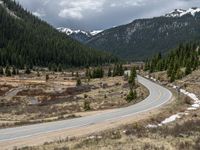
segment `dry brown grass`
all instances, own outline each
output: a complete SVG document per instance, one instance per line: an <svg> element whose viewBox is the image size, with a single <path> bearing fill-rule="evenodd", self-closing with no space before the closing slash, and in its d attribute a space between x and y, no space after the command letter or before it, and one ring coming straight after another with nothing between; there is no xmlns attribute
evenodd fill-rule
<svg viewBox="0 0 200 150"><path fill-rule="evenodd" d="M136 123L126 125L94 134L88 135L87 137L73 138L69 140L70 138L62 139L39 146L33 147L29 147L23 148L28 150L31 149L47 149L51 150L56 149L70 149L91 150L95 149L100 150L108 150L106 149L114 150L119 149L136 150L140 149L157 150L175 150L179 149L188 150L198 150L200 147L199 141L200 143L200 110L191 112L190 115L186 116L182 119L178 120L178 122L174 122L164 126L156 128L146 128L147 124L155 124L159 123L164 119L175 113L183 111L190 105L190 99L182 94L178 99L167 105L157 114L147 119L139 121ZM176 93L174 90L174 96Z"/></svg>
<svg viewBox="0 0 200 150"><path fill-rule="evenodd" d="M83 85L78 87L75 86L76 81L72 79L69 73L62 73L50 74L50 80L47 82L44 81L44 76L36 77L35 73L27 76L22 81L21 77L13 77L8 78L6 77L0 79L0 85L5 79L8 85L12 85L18 87L24 87L23 90L18 92L16 96L10 97L3 97L0 104L0 127L6 127L18 125L29 124L37 123L70 118L73 116L76 117L81 117L73 114L78 113L85 112L84 106L84 102L87 101L90 103L91 111L94 111L110 109L121 107L123 107L137 103L143 99L148 96L148 90L141 85L137 85L138 99L131 103L127 103L125 98L129 90L127 83L127 81L124 81L123 77L118 77L98 79L93 79L88 83L83 79L82 81ZM29 100L33 98L37 100L37 104L31 104L31 100Z"/></svg>

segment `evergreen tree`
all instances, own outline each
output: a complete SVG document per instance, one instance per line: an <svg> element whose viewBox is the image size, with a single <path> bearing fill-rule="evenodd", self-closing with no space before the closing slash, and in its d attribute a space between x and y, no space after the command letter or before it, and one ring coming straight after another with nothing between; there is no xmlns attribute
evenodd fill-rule
<svg viewBox="0 0 200 150"><path fill-rule="evenodd" d="M3 67L0 66L0 75L4 75L4 72Z"/></svg>
<svg viewBox="0 0 200 150"><path fill-rule="evenodd" d="M77 86L81 86L82 83L80 78L77 78L76 85Z"/></svg>
<svg viewBox="0 0 200 150"><path fill-rule="evenodd" d="M185 74L186 75L187 75L191 73L192 72L190 64L189 63L186 65Z"/></svg>
<svg viewBox="0 0 200 150"><path fill-rule="evenodd" d="M104 71L102 67L98 67L93 69L92 78L103 78L104 76Z"/></svg>
<svg viewBox="0 0 200 150"><path fill-rule="evenodd" d="M45 78L46 80L47 83L49 80L49 75L47 73Z"/></svg>
<svg viewBox="0 0 200 150"><path fill-rule="evenodd" d="M17 67L16 71L16 74L19 75L19 69Z"/></svg>
<svg viewBox="0 0 200 150"><path fill-rule="evenodd" d="M31 71L28 65L25 70L25 74L31 74Z"/></svg>
<svg viewBox="0 0 200 150"><path fill-rule="evenodd" d="M115 64L113 71L113 77L118 76L123 76L124 75L124 71L123 66L122 64Z"/></svg>
<svg viewBox="0 0 200 150"><path fill-rule="evenodd" d="M17 75L17 72L15 67L13 67L12 70L12 75Z"/></svg>
<svg viewBox="0 0 200 150"><path fill-rule="evenodd" d="M76 72L76 78L80 77L79 76L79 72Z"/></svg>
<svg viewBox="0 0 200 150"><path fill-rule="evenodd" d="M129 78L129 82L131 89L134 85L135 87L135 79L137 76L136 68L134 66L131 70L131 73Z"/></svg>
<svg viewBox="0 0 200 150"><path fill-rule="evenodd" d="M174 50L172 50L169 54L164 57L162 57L159 53L158 55L153 57L152 60L146 62L145 67L147 69L151 72L167 70L167 74L170 79L171 82L176 81L174 80L179 79L186 75L190 74L192 71L197 69L199 65L199 50L198 52L199 45L198 47L199 43L198 44L194 42L195 43L192 43L180 44L179 47ZM185 69L185 73L182 72L184 71L181 71L184 67ZM150 67L149 65L150 63Z"/></svg>
<svg viewBox="0 0 200 150"><path fill-rule="evenodd" d="M119 71L118 75L121 76L125 75L124 74L123 65L121 63L119 66Z"/></svg>
<svg viewBox="0 0 200 150"><path fill-rule="evenodd" d="M131 87L129 94L127 95L127 99L126 97L127 102L130 102L136 99L137 97L137 93L135 89L134 92L132 88Z"/></svg>
<svg viewBox="0 0 200 150"><path fill-rule="evenodd" d="M51 71L57 72L58 70L56 69L58 69L56 65L57 64L52 64L51 67Z"/></svg>
<svg viewBox="0 0 200 150"><path fill-rule="evenodd" d="M84 110L87 111L91 110L90 103L89 101L84 101Z"/></svg>
<svg viewBox="0 0 200 150"><path fill-rule="evenodd" d="M5 71L5 75L7 76L11 76L11 71L9 66L6 66Z"/></svg>
<svg viewBox="0 0 200 150"><path fill-rule="evenodd" d="M62 72L63 68L62 70L62 65L60 63L58 66L58 70L57 68L58 72Z"/></svg>

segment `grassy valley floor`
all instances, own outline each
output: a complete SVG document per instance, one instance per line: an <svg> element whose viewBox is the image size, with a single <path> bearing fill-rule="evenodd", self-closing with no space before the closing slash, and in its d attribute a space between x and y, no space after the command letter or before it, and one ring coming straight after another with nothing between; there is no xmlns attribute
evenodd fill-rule
<svg viewBox="0 0 200 150"><path fill-rule="evenodd" d="M46 73L40 71L40 76L38 77L36 72L32 72L32 74L28 75L21 74L21 75L13 77L0 77L0 84L1 85L0 92L0 128L15 126L52 121L72 118L84 116L91 113L95 113L97 111L107 110L116 108L129 106L139 102L149 95L148 90L140 84L137 84L136 89L138 98L129 104L126 100L126 97L129 91L129 86L128 81L124 80L124 77L105 77L101 79L91 79L89 82L83 77L81 86L76 86L76 77L72 76L71 72L55 73L49 73L50 80L46 81L45 78ZM83 70L79 71L80 75L85 74Z"/></svg>
<svg viewBox="0 0 200 150"><path fill-rule="evenodd" d="M137 122L133 122L123 126L92 134L82 137L72 137L64 139L57 140L53 142L45 143L44 145L32 147L27 147L21 148L24 150L49 149L56 149L60 150L69 149L91 150L95 149L102 150L119 150L123 149L132 150L144 149L153 150L200 150L200 109L189 111L189 113L185 115L173 122L160 126L154 128L147 125L152 124L158 124L166 118L170 116L179 112L184 112L192 104L192 100L188 97L181 94L178 98L176 90L171 89L176 97L174 101L159 110L149 118L143 119ZM200 70L197 70L190 75L180 80L173 83L177 85L182 85L184 82L184 88L200 97L199 89L200 83Z"/></svg>

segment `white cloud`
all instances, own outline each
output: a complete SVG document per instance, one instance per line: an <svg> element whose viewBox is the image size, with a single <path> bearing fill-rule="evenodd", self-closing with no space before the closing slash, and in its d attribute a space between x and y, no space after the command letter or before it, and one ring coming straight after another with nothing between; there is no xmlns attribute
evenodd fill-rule
<svg viewBox="0 0 200 150"><path fill-rule="evenodd" d="M110 6L111 8L116 7L130 7L137 6L141 6L146 4L147 0L125 0L123 1L115 1L110 3Z"/></svg>
<svg viewBox="0 0 200 150"><path fill-rule="evenodd" d="M65 9L61 10L59 14L57 14L61 17L66 18L78 19L79 20L83 18L83 16L80 9L78 8L67 8L69 9Z"/></svg>
<svg viewBox="0 0 200 150"><path fill-rule="evenodd" d="M42 11L36 11L31 13L36 16L41 18L42 17L46 16L44 12Z"/></svg>
<svg viewBox="0 0 200 150"><path fill-rule="evenodd" d="M190 7L200 7L200 0L16 0L35 15L45 20L51 24L55 26L65 26L70 28L79 29L95 30L100 29L105 29L110 27L119 25L131 22L135 19L142 18L146 18L158 16L163 15L177 8L187 9Z"/></svg>
<svg viewBox="0 0 200 150"><path fill-rule="evenodd" d="M77 19L79 20L83 18L84 14L86 11L101 12L103 8L103 3L104 5L105 0L93 1L95 0L73 0L75 1L67 0L62 0L59 4L62 9L59 14L60 17L67 18Z"/></svg>

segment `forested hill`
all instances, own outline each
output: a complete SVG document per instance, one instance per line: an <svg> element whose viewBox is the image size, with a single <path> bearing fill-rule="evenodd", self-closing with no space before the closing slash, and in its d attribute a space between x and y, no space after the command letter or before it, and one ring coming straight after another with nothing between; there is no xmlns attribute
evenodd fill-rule
<svg viewBox="0 0 200 150"><path fill-rule="evenodd" d="M179 14L176 10L173 12L164 16L146 19L135 20L129 24L112 28L104 31L91 38L87 43L89 46L111 52L125 59L134 60L144 60L147 58L151 57L160 51L163 54L168 54L169 50L175 48L178 44L198 39L200 38L200 9L196 8L192 8L188 10L184 10L184 12Z"/></svg>
<svg viewBox="0 0 200 150"><path fill-rule="evenodd" d="M98 65L115 61L118 59L107 53L100 52L82 45L78 42L73 40L68 37L64 33L60 33L55 29L46 23L47 22L42 21L27 11L24 10L20 5L13 1L9 0L0 0L0 66L13 65L17 67L22 68L26 65L33 66L43 66L56 65L60 64L64 67L69 67L74 66L74 67L90 65Z"/></svg>
<svg viewBox="0 0 200 150"><path fill-rule="evenodd" d="M167 73L167 74L171 81L172 82L177 79L179 79L189 74L193 71L197 69L200 64L200 42L189 42L191 43L184 44L180 44L177 48L173 50L166 56L162 57L161 54L159 54L155 56L150 60L146 62L145 69L145 70L149 70L150 72L165 71L166 69Z"/></svg>

